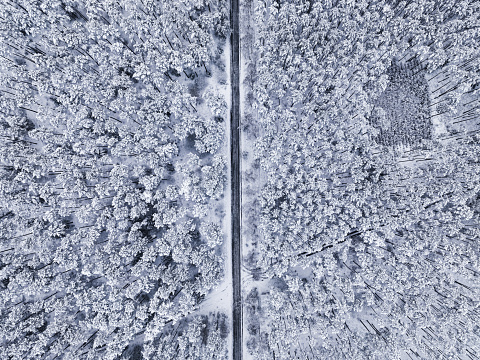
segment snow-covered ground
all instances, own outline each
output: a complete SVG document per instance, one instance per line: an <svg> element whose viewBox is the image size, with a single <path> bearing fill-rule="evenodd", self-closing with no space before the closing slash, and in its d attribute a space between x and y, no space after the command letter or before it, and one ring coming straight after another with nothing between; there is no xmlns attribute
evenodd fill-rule
<svg viewBox="0 0 480 360"><path fill-rule="evenodd" d="M224 235L224 241L221 250L224 257L224 276L222 281L205 299L196 313L201 314L207 314L211 312L220 312L228 315L229 323L229 327L231 327L232 297L232 263L231 214L231 183L228 176L225 185L224 195L220 207L223 215L222 220L222 227ZM230 75L230 41L225 41L223 49L222 63L226 65L224 71L214 70L212 77L208 79L208 84L215 87L217 92L225 98L228 105L227 107L225 121L225 133L223 151L223 155L227 160L226 174L231 174L230 153L230 122L230 107L231 91L229 73ZM232 333L230 330L227 340L227 344L229 351L228 359L232 358L231 350L232 348Z"/></svg>

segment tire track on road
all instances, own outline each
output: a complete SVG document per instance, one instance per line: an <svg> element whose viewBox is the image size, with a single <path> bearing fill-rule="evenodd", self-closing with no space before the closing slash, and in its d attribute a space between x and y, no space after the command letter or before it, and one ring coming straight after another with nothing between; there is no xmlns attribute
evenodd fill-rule
<svg viewBox="0 0 480 360"><path fill-rule="evenodd" d="M231 48L231 115L230 131L231 157L231 202L232 236L232 275L233 297L233 314L232 318L233 332L233 360L242 360L243 339L242 332L242 304L241 273L241 239L240 235L241 217L241 188L240 165L240 87L239 73L240 69L239 24L239 0L230 0L230 6L231 36L230 40Z"/></svg>

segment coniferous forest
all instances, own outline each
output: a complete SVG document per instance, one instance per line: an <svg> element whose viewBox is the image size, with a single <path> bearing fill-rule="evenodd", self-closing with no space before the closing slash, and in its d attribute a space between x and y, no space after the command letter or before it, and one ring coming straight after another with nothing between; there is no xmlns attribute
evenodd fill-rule
<svg viewBox="0 0 480 360"><path fill-rule="evenodd" d="M205 360L480 359L480 2L473 0L0 0L0 359L71 360Z"/></svg>

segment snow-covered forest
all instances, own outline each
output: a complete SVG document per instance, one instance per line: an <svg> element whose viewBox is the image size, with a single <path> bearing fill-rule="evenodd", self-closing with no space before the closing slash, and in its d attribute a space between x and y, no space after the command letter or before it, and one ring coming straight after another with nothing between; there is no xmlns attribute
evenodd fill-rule
<svg viewBox="0 0 480 360"><path fill-rule="evenodd" d="M224 49L229 31L228 3L223 0L202 1L104 0L80 1L72 0L16 1L0 0L0 359L226 359L229 322L227 314L218 312L195 314L205 297L224 278L224 222L228 151L225 140L227 107Z"/></svg>
<svg viewBox="0 0 480 360"><path fill-rule="evenodd" d="M252 359L478 359L480 355L480 265L479 261L480 169L479 99L480 73L480 3L476 1L446 1L250 0L243 5L244 113L242 118L245 143L250 144L244 155L244 225L246 280L244 310L246 345Z"/></svg>
<svg viewBox="0 0 480 360"><path fill-rule="evenodd" d="M0 0L0 359L71 360L183 360L446 359L480 360L480 1L469 0Z"/></svg>

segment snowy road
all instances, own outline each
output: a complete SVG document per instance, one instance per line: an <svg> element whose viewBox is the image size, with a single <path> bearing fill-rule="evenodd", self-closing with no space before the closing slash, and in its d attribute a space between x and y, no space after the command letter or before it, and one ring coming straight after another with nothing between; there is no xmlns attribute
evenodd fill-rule
<svg viewBox="0 0 480 360"><path fill-rule="evenodd" d="M240 233L241 213L240 154L240 107L239 74L240 67L239 56L239 0L230 0L231 10L231 86L231 135L231 187L232 191L231 195L232 243L232 269L233 303L233 360L242 360L242 320L241 277L241 242Z"/></svg>

